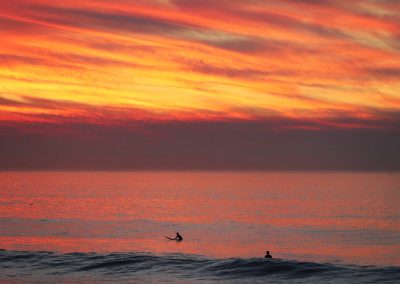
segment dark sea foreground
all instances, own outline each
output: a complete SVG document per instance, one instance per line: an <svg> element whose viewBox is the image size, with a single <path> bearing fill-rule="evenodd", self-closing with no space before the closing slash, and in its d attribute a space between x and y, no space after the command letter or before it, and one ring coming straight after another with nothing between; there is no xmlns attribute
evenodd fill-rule
<svg viewBox="0 0 400 284"><path fill-rule="evenodd" d="M146 253L110 253L106 254L92 253L72 253L62 254L50 252L35 252L0 250L0 283L145 283L213 283L217 282L236 283L400 283L400 267L387 267L344 265L324 263L300 262L291 260L254 258L238 258L216 259L196 255L178 254L157 255Z"/></svg>

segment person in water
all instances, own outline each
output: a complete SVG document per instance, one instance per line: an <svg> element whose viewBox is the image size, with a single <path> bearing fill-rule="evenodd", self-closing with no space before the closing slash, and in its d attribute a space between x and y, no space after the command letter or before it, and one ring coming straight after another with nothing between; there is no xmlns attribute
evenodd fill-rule
<svg viewBox="0 0 400 284"><path fill-rule="evenodd" d="M266 251L265 259L266 258L272 258L272 256L269 251Z"/></svg>
<svg viewBox="0 0 400 284"><path fill-rule="evenodd" d="M178 231L176 234L176 237L174 239L178 241L182 241L183 239L183 238L179 233Z"/></svg>

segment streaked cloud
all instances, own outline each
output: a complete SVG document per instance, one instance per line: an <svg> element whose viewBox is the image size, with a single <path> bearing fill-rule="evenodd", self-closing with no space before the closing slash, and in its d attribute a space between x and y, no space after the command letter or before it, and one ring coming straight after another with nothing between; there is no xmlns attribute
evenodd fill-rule
<svg viewBox="0 0 400 284"><path fill-rule="evenodd" d="M75 137L82 135L98 139L107 136L116 129L128 136L142 137L164 127L174 133L175 125L201 125L224 124L223 130L242 131L241 122L251 128L255 125L261 125L269 131L340 131L400 131L398 116L400 109L400 1L381 0L349 1L327 0L288 1L230 0L137 0L103 0L83 1L15 0L0 2L0 126L8 135L32 133L49 137L60 135ZM220 139L230 139L228 133Z"/></svg>

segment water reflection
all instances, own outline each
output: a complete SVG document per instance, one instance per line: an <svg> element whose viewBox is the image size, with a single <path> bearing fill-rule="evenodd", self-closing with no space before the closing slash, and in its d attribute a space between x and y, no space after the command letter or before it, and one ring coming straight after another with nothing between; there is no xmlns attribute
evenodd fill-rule
<svg viewBox="0 0 400 284"><path fill-rule="evenodd" d="M253 172L249 173L171 172L4 172L0 174L0 247L7 249L22 250L87 251L146 251L158 253L175 252L193 253L221 257L240 256L244 257L263 256L267 247L275 257L323 261L340 260L350 263L369 263L387 265L400 265L400 210L398 206L400 199L400 176L397 172L391 175L376 173L303 173ZM186 237L180 245L168 241L162 236L174 234L179 231Z"/></svg>

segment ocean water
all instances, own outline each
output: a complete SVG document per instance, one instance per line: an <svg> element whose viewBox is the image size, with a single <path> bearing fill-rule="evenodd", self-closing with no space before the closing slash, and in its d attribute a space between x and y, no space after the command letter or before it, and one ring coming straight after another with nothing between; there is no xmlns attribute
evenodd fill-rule
<svg viewBox="0 0 400 284"><path fill-rule="evenodd" d="M161 282L176 283L254 282L288 283L400 283L400 173L280 172L0 172L0 283L156 283ZM177 231L185 238L182 242L169 241L164 236L174 237ZM264 255L267 249L275 258L265 261Z"/></svg>

